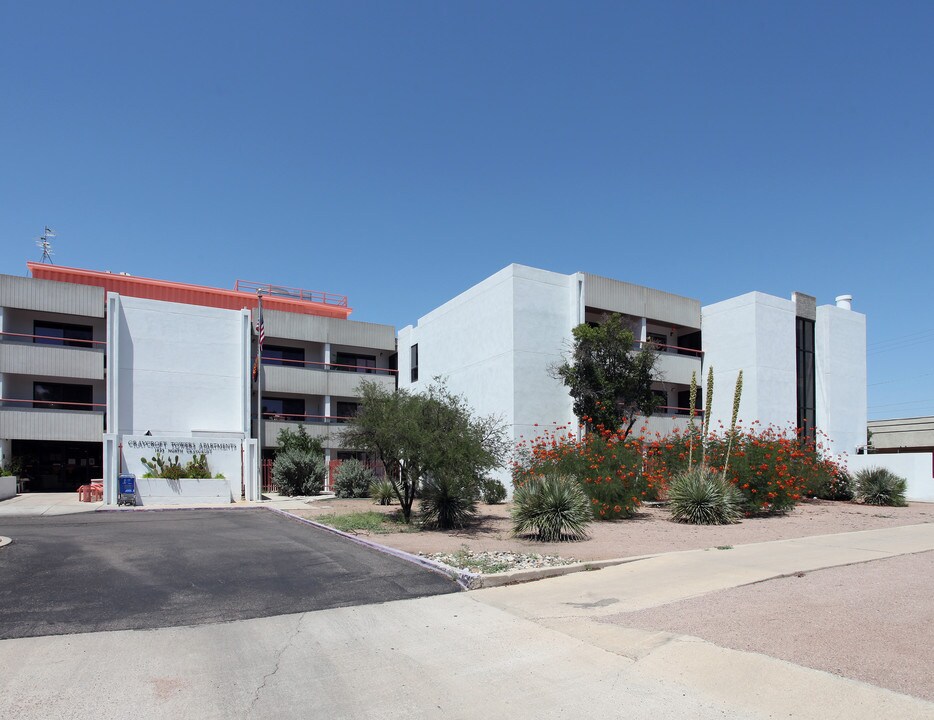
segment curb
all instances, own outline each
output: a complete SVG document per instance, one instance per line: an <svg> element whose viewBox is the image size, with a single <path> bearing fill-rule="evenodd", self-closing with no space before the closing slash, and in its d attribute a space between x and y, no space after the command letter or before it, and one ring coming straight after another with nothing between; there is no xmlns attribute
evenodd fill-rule
<svg viewBox="0 0 934 720"><path fill-rule="evenodd" d="M12 539L8 537L2 536L0 536L0 548L4 547L12 543Z"/></svg>
<svg viewBox="0 0 934 720"><path fill-rule="evenodd" d="M261 508L295 521L306 524L339 536L366 547L395 557L417 565L453 580L465 590L477 588L476 582L484 576L467 572L400 550L386 546L311 520L303 518L278 508L267 507Z"/></svg>
<svg viewBox="0 0 934 720"><path fill-rule="evenodd" d="M654 557L659 554L651 554L606 560L581 562L568 565L516 570L501 573L484 575L467 571L384 545L293 514L277 508L267 507L265 509L337 535L370 548L416 564L453 579L466 590L477 590L527 582L586 571L593 571L613 566L625 564Z"/></svg>
<svg viewBox="0 0 934 720"><path fill-rule="evenodd" d="M600 570L607 567L616 566L656 557L656 554L645 555L597 561L588 561L566 565L517 570L487 575L474 575L478 582L468 589L483 589L528 582L582 572Z"/></svg>

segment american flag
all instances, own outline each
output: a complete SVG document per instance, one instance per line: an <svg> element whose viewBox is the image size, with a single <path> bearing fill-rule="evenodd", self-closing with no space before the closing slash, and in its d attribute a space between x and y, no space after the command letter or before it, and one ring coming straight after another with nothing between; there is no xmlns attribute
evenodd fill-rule
<svg viewBox="0 0 934 720"><path fill-rule="evenodd" d="M261 349L265 339L265 333L261 302L260 304L258 313L258 319L256 327L257 332L258 336L258 343Z"/></svg>

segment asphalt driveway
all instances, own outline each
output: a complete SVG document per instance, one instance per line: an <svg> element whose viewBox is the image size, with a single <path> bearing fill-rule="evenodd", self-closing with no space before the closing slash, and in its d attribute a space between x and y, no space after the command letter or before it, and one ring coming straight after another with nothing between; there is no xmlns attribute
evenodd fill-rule
<svg viewBox="0 0 934 720"><path fill-rule="evenodd" d="M260 509L231 510L98 513L53 517L2 518L0 533L13 538L14 543L0 550L0 639L126 629L139 629L203 624L390 601L458 591L455 582L409 562L366 548L314 527Z"/></svg>

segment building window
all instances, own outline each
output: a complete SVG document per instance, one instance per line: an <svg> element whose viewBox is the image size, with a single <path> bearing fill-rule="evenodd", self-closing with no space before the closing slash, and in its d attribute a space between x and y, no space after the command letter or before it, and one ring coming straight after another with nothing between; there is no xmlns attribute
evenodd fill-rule
<svg viewBox="0 0 934 720"><path fill-rule="evenodd" d="M47 321L35 320L33 326L34 343L88 348L93 346L91 342L93 338L93 328L89 326Z"/></svg>
<svg viewBox="0 0 934 720"><path fill-rule="evenodd" d="M340 371L370 373L376 368L376 357L374 356L343 352L337 352L335 360L331 367Z"/></svg>
<svg viewBox="0 0 934 720"><path fill-rule="evenodd" d="M263 365L278 365L297 366L303 364L305 359L305 352L303 348L269 345L264 344L262 349Z"/></svg>
<svg viewBox="0 0 934 720"><path fill-rule="evenodd" d="M274 419L297 420L305 421L305 402L303 398L286 398L266 397L264 396L262 400L263 408L263 415Z"/></svg>
<svg viewBox="0 0 934 720"><path fill-rule="evenodd" d="M33 382L33 407L45 409L81 410L86 411L94 409L92 405L93 399L93 391L92 386L45 382Z"/></svg>
<svg viewBox="0 0 934 720"><path fill-rule="evenodd" d="M413 344L410 349L411 355L410 368L411 366L410 375L410 382L415 383L418 379L418 344Z"/></svg>
<svg viewBox="0 0 934 720"><path fill-rule="evenodd" d="M797 386L797 426L802 436L814 441L816 437L815 386L815 361L814 342L815 328L813 320L797 317L796 322L796 364Z"/></svg>
<svg viewBox="0 0 934 720"><path fill-rule="evenodd" d="M339 422L345 422L349 419L355 417L359 409L359 403L346 401L337 401L335 409L336 414L335 419Z"/></svg>

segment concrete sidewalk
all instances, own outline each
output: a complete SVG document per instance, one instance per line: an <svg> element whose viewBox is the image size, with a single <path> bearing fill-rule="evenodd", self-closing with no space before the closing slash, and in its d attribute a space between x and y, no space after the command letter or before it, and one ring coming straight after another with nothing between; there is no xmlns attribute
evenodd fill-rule
<svg viewBox="0 0 934 720"><path fill-rule="evenodd" d="M153 504L137 507L106 506L103 502L80 502L75 492L53 493L20 493L14 497L0 502L0 520L4 517L19 517L63 515L98 511L115 512L130 512L144 510L210 509L215 508L221 509L263 507L276 508L282 510L307 509L310 503L325 502L333 497L332 495L309 497L290 497L271 493L266 495L264 500L256 502L214 503L192 503L185 505L165 505Z"/></svg>
<svg viewBox="0 0 934 720"><path fill-rule="evenodd" d="M530 619L600 616L642 609L794 573L855 563L934 549L934 523L809 537L715 549L694 550L658 555L588 573L575 573L542 582L479 590L472 593L480 601Z"/></svg>
<svg viewBox="0 0 934 720"><path fill-rule="evenodd" d="M23 493L0 502L0 520L4 517L19 517L64 515L78 513L92 512L102 507L103 502L80 502L77 498L77 492L67 492L63 493Z"/></svg>

